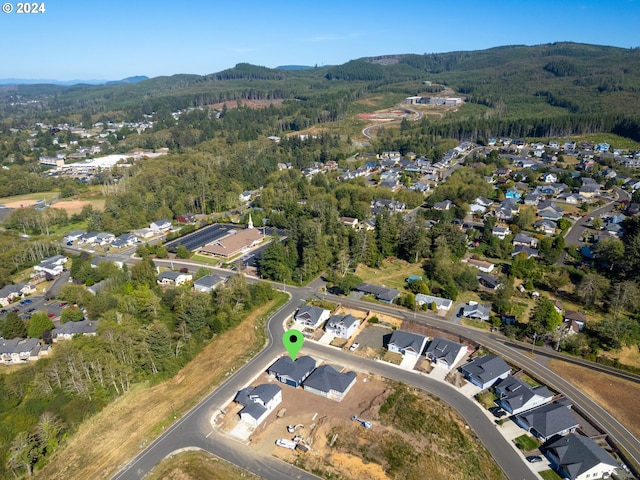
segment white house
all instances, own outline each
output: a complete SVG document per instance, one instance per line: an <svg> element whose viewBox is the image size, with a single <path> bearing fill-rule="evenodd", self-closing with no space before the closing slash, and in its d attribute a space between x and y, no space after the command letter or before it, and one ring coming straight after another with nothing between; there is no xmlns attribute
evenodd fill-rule
<svg viewBox="0 0 640 480"><path fill-rule="evenodd" d="M163 286L177 286L182 285L192 280L192 276L190 273L186 273L169 271L166 271L159 274L157 278L157 283Z"/></svg>
<svg viewBox="0 0 640 480"><path fill-rule="evenodd" d="M422 306L426 304L429 305L436 304L436 310L444 312L448 312L453 304L452 300L425 294L416 294L415 299L416 303Z"/></svg>
<svg viewBox="0 0 640 480"><path fill-rule="evenodd" d="M155 233L165 232L171 229L172 227L171 221L167 219L163 219L151 223L150 225L150 229Z"/></svg>
<svg viewBox="0 0 640 480"><path fill-rule="evenodd" d="M295 321L300 324L312 328L317 328L325 321L329 319L330 315L330 310L317 307L310 305L304 305L299 308L294 317Z"/></svg>
<svg viewBox="0 0 640 480"><path fill-rule="evenodd" d="M279 385L271 384L261 384L255 387L251 386L239 391L235 398L236 402L244 406L244 407L239 413L241 420L256 428L282 401L282 391Z"/></svg>
<svg viewBox="0 0 640 480"><path fill-rule="evenodd" d="M495 386L495 391L499 398L496 402L510 414L517 414L547 403L553 399L553 393L545 386L532 387L520 379L510 375L499 381Z"/></svg>
<svg viewBox="0 0 640 480"><path fill-rule="evenodd" d="M334 315L329 318L325 326L325 330L339 338L347 339L351 337L361 323L360 319L355 318L350 314L346 315Z"/></svg>
<svg viewBox="0 0 640 480"><path fill-rule="evenodd" d="M491 354L475 358L475 359L461 367L460 371L469 382L483 389L489 388L498 380L506 378L509 374L511 369L502 358Z"/></svg>
<svg viewBox="0 0 640 480"><path fill-rule="evenodd" d="M225 283L227 280L226 278L216 275L209 274L211 275L206 275L194 281L193 286L193 290L201 292L208 293L215 289L219 286Z"/></svg>
<svg viewBox="0 0 640 480"><path fill-rule="evenodd" d="M417 334L400 330L394 330L387 345L388 351L402 354L404 358L406 356L417 359L423 353L427 341L427 337Z"/></svg>
<svg viewBox="0 0 640 480"><path fill-rule="evenodd" d="M467 352L467 347L461 344L442 338L434 338L429 343L425 355L434 365L450 370L462 359Z"/></svg>
<svg viewBox="0 0 640 480"><path fill-rule="evenodd" d="M62 273L64 269L64 264L68 261L67 257L60 255L56 255L40 261L40 264L34 266L34 270L35 274L43 276L47 274L47 273L54 276L58 276Z"/></svg>

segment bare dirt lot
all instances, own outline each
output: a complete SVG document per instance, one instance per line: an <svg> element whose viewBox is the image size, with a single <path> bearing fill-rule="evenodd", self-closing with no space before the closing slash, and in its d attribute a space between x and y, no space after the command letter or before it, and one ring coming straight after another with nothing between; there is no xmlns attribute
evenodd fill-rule
<svg viewBox="0 0 640 480"><path fill-rule="evenodd" d="M55 208L62 209L66 210L69 215L77 214L81 212L83 207L87 205L93 205L94 209L102 209L104 205L104 201L96 201L78 200L74 201L72 200L70 201L60 201L55 203L51 205L51 208Z"/></svg>
<svg viewBox="0 0 640 480"><path fill-rule="evenodd" d="M274 455L291 463L295 463L296 458L302 454L274 445L278 438L291 439L294 435L287 432L287 425L303 424L294 432L310 445L311 451L302 455L322 463L327 455L334 455L327 446L329 430L337 425L347 427L359 425L351 421L351 416L355 415L366 420L372 420L390 392L389 386L386 380L372 375L359 374L356 383L340 403L305 391L281 384L283 397L282 403L253 434L249 440L253 450L265 455ZM366 478L369 473L374 478L384 479L388 478L379 465L365 465L361 459L348 455L336 454L332 461L337 465L348 466L351 473L348 478ZM228 429L239 421L239 417L228 407L224 425ZM286 415L281 418L276 418L277 411L282 407L286 408ZM269 382L269 377L265 373L254 384Z"/></svg>

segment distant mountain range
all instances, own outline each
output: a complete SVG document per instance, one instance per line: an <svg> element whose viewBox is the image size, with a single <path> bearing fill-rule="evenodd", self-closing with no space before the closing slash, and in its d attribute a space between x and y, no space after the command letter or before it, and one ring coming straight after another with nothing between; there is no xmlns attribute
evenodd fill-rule
<svg viewBox="0 0 640 480"><path fill-rule="evenodd" d="M90 85L108 85L131 84L140 82L148 79L150 77L144 76L133 76L127 78L115 81L101 80L94 79L88 80L75 80L61 81L49 79L22 79L12 78L0 79L0 85L6 86L43 84L69 86L81 84Z"/></svg>
<svg viewBox="0 0 640 480"><path fill-rule="evenodd" d="M315 68L313 66L295 65L284 65L282 66L277 66L276 69L285 70L307 70Z"/></svg>

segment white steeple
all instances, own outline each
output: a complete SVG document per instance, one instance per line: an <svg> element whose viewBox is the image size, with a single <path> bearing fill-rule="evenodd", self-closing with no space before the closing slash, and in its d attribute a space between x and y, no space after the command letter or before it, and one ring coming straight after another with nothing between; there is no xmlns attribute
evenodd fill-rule
<svg viewBox="0 0 640 480"><path fill-rule="evenodd" d="M253 229L254 227L252 220L251 213L249 213L249 218L247 228L249 229Z"/></svg>

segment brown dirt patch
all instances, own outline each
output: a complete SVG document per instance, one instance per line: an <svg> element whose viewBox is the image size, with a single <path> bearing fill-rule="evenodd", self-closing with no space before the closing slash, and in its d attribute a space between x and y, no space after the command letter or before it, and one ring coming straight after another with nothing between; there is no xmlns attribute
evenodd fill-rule
<svg viewBox="0 0 640 480"><path fill-rule="evenodd" d="M640 385L602 373L596 372L587 368L556 360L549 360L546 366L596 401L602 407L617 418L623 425L637 437L640 437L640 411L637 407L637 400L640 396Z"/></svg>
<svg viewBox="0 0 640 480"><path fill-rule="evenodd" d="M156 437L161 431L173 422L173 412L185 412L224 378L224 373L234 366L243 363L243 356L254 346L256 339L255 321L272 307L271 303L254 312L236 328L212 340L197 357L184 368L178 376L155 386L140 385L110 404L101 412L84 422L73 436L54 454L49 463L39 474L39 478L48 479L90 478L95 479L110 478L116 471ZM220 356L220 351L231 352L236 354Z"/></svg>
<svg viewBox="0 0 640 480"><path fill-rule="evenodd" d="M617 359L621 364L635 367L640 368L640 347L636 345L625 347L617 351L602 352L601 355L608 358L613 359Z"/></svg>
<svg viewBox="0 0 640 480"><path fill-rule="evenodd" d="M101 201L97 200L90 201L84 200L73 200L69 201L59 201L51 205L51 208L55 208L62 209L66 210L69 215L78 214L81 212L83 207L87 205L93 205L94 209L98 209L101 210L104 206L104 200Z"/></svg>
<svg viewBox="0 0 640 480"><path fill-rule="evenodd" d="M163 461L150 473L147 480L199 480L204 479L227 480L234 480L240 478L245 478L251 480L257 480L261 478L239 468L204 451L191 451L175 455L170 458Z"/></svg>

